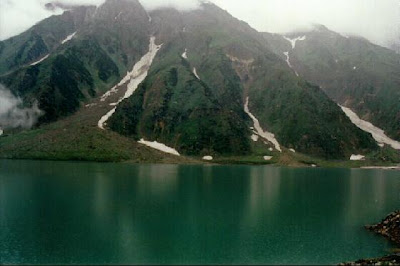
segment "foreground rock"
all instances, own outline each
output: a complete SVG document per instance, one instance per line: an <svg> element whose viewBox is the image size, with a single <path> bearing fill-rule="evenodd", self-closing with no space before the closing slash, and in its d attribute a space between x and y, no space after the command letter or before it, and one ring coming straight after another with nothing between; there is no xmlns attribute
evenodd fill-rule
<svg viewBox="0 0 400 266"><path fill-rule="evenodd" d="M400 255L390 255L385 257L377 259L365 259L354 262L341 264L339 265L399 265L400 263Z"/></svg>
<svg viewBox="0 0 400 266"><path fill-rule="evenodd" d="M395 243L400 247L400 211L395 211L388 216L380 223L376 225L369 225L364 227L368 230L384 236ZM400 253L396 253L398 254L389 255L382 258L370 259L364 259L354 262L345 263L339 265L400 265Z"/></svg>
<svg viewBox="0 0 400 266"><path fill-rule="evenodd" d="M376 225L370 226L366 226L366 229L382 235L386 237L400 246L400 211L397 211L392 213L387 217L380 223Z"/></svg>

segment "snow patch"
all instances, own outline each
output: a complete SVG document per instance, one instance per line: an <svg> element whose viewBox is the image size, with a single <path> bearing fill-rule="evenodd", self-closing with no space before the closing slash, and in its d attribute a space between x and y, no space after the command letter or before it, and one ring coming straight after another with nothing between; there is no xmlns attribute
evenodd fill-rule
<svg viewBox="0 0 400 266"><path fill-rule="evenodd" d="M383 147L383 144L386 144L392 147L393 149L400 150L400 142L394 140L388 137L383 130L375 126L371 123L367 121L363 120L354 112L349 108L344 107L339 105L347 116L350 118L351 122L362 130L368 133L372 134L373 138L375 139L379 146Z"/></svg>
<svg viewBox="0 0 400 266"><path fill-rule="evenodd" d="M400 166L392 166L388 167L376 166L369 166L365 167L361 167L361 169L375 169L390 170L400 170Z"/></svg>
<svg viewBox="0 0 400 266"><path fill-rule="evenodd" d="M35 62L31 64L30 65L30 66L34 66L42 62L47 59L50 55L51 54L47 54L47 55Z"/></svg>
<svg viewBox="0 0 400 266"><path fill-rule="evenodd" d="M116 111L116 107L114 108L101 118L98 123L98 127L101 129L105 130L105 128L103 128L107 125L106 123L112 116Z"/></svg>
<svg viewBox="0 0 400 266"><path fill-rule="evenodd" d="M121 86L120 85L119 83L118 85L113 87L114 88L112 88L104 94L102 96L100 100L102 102L107 101L105 100L113 94L117 92L118 92L118 91L117 86L118 86Z"/></svg>
<svg viewBox="0 0 400 266"><path fill-rule="evenodd" d="M290 42L293 50L294 48L295 50L296 44L297 41L302 41L306 40L306 36L303 36L295 38L292 39L285 36L283 36L283 38Z"/></svg>
<svg viewBox="0 0 400 266"><path fill-rule="evenodd" d="M197 72L196 68L193 68L193 73L198 80L201 80Z"/></svg>
<svg viewBox="0 0 400 266"><path fill-rule="evenodd" d="M116 20L120 17L123 12L119 12L119 14L113 19Z"/></svg>
<svg viewBox="0 0 400 266"><path fill-rule="evenodd" d="M127 74L121 81L118 85L114 87L101 98L103 102L112 93L116 91L117 86L121 86L129 81L125 95L114 105L116 106L122 102L122 101L131 97L141 83L144 81L148 74L148 72L157 53L163 45L156 45L154 36L150 37L149 52L142 57L134 66L131 72L128 72ZM102 117L98 123L98 128L104 129L105 124L111 116L115 113L116 107L113 110L109 111L106 115Z"/></svg>
<svg viewBox="0 0 400 266"><path fill-rule="evenodd" d="M244 59L240 59L232 55L226 54L226 55L232 62L236 62L241 63L247 65L249 65L253 63L254 61L254 59L250 59L246 60Z"/></svg>
<svg viewBox="0 0 400 266"><path fill-rule="evenodd" d="M182 53L181 57L182 55L182 58L187 59L188 59L187 53L187 49L184 49L186 50Z"/></svg>
<svg viewBox="0 0 400 266"><path fill-rule="evenodd" d="M178 156L180 156L179 152L172 148L165 145L166 144L159 143L156 141L152 142L148 141L146 141L143 139L137 142L144 145L145 145L149 147L163 152L166 153Z"/></svg>
<svg viewBox="0 0 400 266"><path fill-rule="evenodd" d="M64 44L68 42L73 39L73 38L76 34L78 32L75 32L70 35L65 38L67 39L65 39L60 43L63 44Z"/></svg>
<svg viewBox="0 0 400 266"><path fill-rule="evenodd" d="M355 66L354 65L353 70L356 70L358 68Z"/></svg>
<svg viewBox="0 0 400 266"><path fill-rule="evenodd" d="M257 142L259 138L259 136L254 134L251 136L251 139L255 142Z"/></svg>
<svg viewBox="0 0 400 266"><path fill-rule="evenodd" d="M148 12L146 10L146 12L148 19L149 22L152 22L152 18Z"/></svg>
<svg viewBox="0 0 400 266"><path fill-rule="evenodd" d="M273 156L265 156L263 157L265 161L269 161L273 159Z"/></svg>
<svg viewBox="0 0 400 266"><path fill-rule="evenodd" d="M212 161L213 159L213 157L211 156L204 156L202 159L206 161Z"/></svg>
<svg viewBox="0 0 400 266"><path fill-rule="evenodd" d="M249 103L249 97L247 97L246 102L244 108L244 110L249 116L253 121L255 130L259 136L267 140L272 143L275 147L275 149L281 152L282 152L280 145L276 139L274 134L267 132L262 129L260 124L258 120L250 111L248 107Z"/></svg>
<svg viewBox="0 0 400 266"><path fill-rule="evenodd" d="M361 155L351 155L350 160L353 161L360 161L365 160L365 156Z"/></svg>
<svg viewBox="0 0 400 266"><path fill-rule="evenodd" d="M296 76L300 76L299 75L297 72L297 71L294 70L292 64L291 66L289 52L285 52L283 53L286 57L286 61L289 67L295 72Z"/></svg>

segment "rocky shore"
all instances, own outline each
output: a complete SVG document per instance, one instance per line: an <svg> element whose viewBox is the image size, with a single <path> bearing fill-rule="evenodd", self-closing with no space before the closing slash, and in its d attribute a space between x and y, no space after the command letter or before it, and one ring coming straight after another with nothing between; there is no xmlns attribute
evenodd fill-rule
<svg viewBox="0 0 400 266"><path fill-rule="evenodd" d="M365 265L399 265L400 263L400 255L398 255L394 254L396 255L391 255L383 257L384 258L370 259L365 259L354 262L341 264L339 265L351 265L351 266L355 265L359 266L358 265L364 266Z"/></svg>
<svg viewBox="0 0 400 266"><path fill-rule="evenodd" d="M384 236L400 246L400 211L396 211L388 215L380 224L370 226L366 226L366 229L376 233Z"/></svg>
<svg viewBox="0 0 400 266"><path fill-rule="evenodd" d="M400 248L400 211L395 211L387 216L382 222L376 225L368 225L364 227L368 230L384 236L395 243ZM396 253L389 255L382 258L370 259L364 259L354 262L345 263L339 265L400 265L400 249L394 252Z"/></svg>

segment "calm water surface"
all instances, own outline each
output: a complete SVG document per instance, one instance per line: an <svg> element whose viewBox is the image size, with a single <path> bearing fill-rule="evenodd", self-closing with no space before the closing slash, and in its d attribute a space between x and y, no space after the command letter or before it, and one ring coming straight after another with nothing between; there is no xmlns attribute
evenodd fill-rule
<svg viewBox="0 0 400 266"><path fill-rule="evenodd" d="M363 229L362 225L378 222L389 213L400 207L400 171L333 169L295 169L259 166L194 166L107 164L64 162L0 161L0 263L125 264L244 264L336 263L357 259L384 255L393 247L388 241Z"/></svg>

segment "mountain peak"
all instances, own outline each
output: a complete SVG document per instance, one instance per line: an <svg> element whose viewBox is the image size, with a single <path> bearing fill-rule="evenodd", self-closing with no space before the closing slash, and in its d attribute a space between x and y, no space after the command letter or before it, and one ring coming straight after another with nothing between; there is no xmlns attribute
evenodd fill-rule
<svg viewBox="0 0 400 266"><path fill-rule="evenodd" d="M316 23L312 24L312 31L316 31L325 32L323 31L327 32L331 32L331 30L326 27L326 26L322 24L321 24Z"/></svg>

